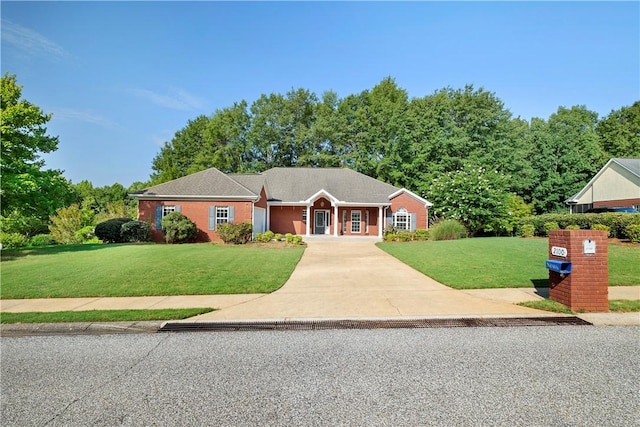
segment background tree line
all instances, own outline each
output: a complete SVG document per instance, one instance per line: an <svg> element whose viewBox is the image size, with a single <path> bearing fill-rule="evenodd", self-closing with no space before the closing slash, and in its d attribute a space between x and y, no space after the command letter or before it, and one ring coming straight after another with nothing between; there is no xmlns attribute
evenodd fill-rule
<svg viewBox="0 0 640 427"><path fill-rule="evenodd" d="M52 117L22 98L15 74L2 76L1 111L2 154L0 158L2 179L0 223L3 233L17 233L27 237L53 229L67 228L57 240L68 242L91 239L91 233L81 233L101 220L126 216L135 217L135 202L126 197L129 193L211 167L227 172L260 172L273 167L347 167L394 185L408 188L434 203L432 213L439 217L459 219L473 232L481 230L498 233L511 233L520 216L567 209L562 202L583 187L610 157L640 157L640 101L613 111L602 119L584 106L561 107L547 119L533 118L530 122L514 117L495 94L469 85L460 89L444 88L424 97L412 98L389 76L371 89L341 98L330 90L320 97L306 89L293 89L285 94L262 95L250 105L244 99L209 116L201 115L191 120L163 146L152 162L152 174L148 183L137 182L126 188L119 183L96 188L87 180L72 185L58 170L45 170L39 154L57 150L58 138L46 135L46 124Z"/></svg>
<svg viewBox="0 0 640 427"><path fill-rule="evenodd" d="M408 188L434 202L436 212L443 214L453 209L447 200L459 185L459 195L473 198L472 192L498 193L500 205L506 195L516 196L538 213L567 209L563 201L581 189L610 157L640 157L640 101L612 112L602 119L584 106L561 107L547 119L533 118L530 122L513 116L496 94L469 86L459 89L445 88L423 97L411 98L389 76L371 89L341 98L334 92L326 92L320 97L306 89L293 89L285 94L263 95L250 105L243 100L206 116L202 115L191 120L164 145L153 161L151 183L160 183L211 167L227 172L259 172L274 167L347 167L389 183ZM500 207L495 204L486 208L495 212ZM482 196L466 202L481 203Z"/></svg>

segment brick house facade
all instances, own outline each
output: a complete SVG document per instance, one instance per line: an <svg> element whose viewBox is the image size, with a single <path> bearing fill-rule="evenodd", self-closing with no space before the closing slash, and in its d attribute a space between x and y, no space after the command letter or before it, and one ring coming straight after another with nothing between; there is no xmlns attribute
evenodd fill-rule
<svg viewBox="0 0 640 427"><path fill-rule="evenodd" d="M216 224L223 222L248 222L253 225L254 233L270 230L275 233L303 235L362 236L382 236L383 228L393 225L397 228L412 231L419 228L428 228L428 208L432 205L421 197L405 189L398 188L348 169L340 168L274 168L259 174L225 174L214 168L203 171L152 187L130 195L138 199L139 220L151 222L153 241L163 241L160 222L164 215L174 211L180 211L198 226L198 241L217 241Z"/></svg>

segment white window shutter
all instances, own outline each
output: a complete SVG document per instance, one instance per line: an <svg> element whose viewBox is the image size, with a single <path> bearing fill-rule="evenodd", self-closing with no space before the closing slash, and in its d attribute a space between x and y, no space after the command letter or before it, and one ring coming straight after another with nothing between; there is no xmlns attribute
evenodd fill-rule
<svg viewBox="0 0 640 427"><path fill-rule="evenodd" d="M216 207L214 206L209 206L208 226L209 230L215 230L216 222Z"/></svg>
<svg viewBox="0 0 640 427"><path fill-rule="evenodd" d="M228 209L228 216L229 214L228 221L230 223L234 223L234 207L232 206L231 205Z"/></svg>
<svg viewBox="0 0 640 427"><path fill-rule="evenodd" d="M410 216L410 231L413 232L416 230L417 224L417 217L415 213L411 213Z"/></svg>

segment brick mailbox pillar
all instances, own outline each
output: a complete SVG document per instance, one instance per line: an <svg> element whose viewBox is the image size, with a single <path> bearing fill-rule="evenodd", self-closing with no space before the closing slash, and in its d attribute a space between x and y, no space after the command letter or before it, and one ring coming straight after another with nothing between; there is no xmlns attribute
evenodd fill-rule
<svg viewBox="0 0 640 427"><path fill-rule="evenodd" d="M549 234L549 249L547 265L549 273L550 298L567 306L573 311L592 312L609 312L608 295L608 244L606 231L582 230L551 230Z"/></svg>

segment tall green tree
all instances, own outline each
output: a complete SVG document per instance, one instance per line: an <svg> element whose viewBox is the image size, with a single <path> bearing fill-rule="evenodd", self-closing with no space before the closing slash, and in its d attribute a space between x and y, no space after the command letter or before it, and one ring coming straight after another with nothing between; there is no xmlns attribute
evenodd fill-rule
<svg viewBox="0 0 640 427"><path fill-rule="evenodd" d="M640 158L640 101L636 101L632 106L626 106L612 112L597 123L596 131L600 139L600 144L609 157L634 158Z"/></svg>
<svg viewBox="0 0 640 427"><path fill-rule="evenodd" d="M531 190L531 198L537 213L542 213L565 209L564 201L581 189L606 162L606 155L600 145L595 129L597 122L597 113L589 110L584 106L574 106L570 108L559 107L556 113L552 114L547 122L536 118L532 119L530 135L531 143L535 148L531 161L535 168L534 184Z"/></svg>
<svg viewBox="0 0 640 427"><path fill-rule="evenodd" d="M1 197L2 195L1 212L3 217L13 216L35 218L44 224L57 209L72 202L76 197L70 183L62 175L61 171L44 169L45 164L40 155L54 151L58 148L58 138L47 134L46 124L51 118L51 114L46 114L38 107L22 97L22 86L17 84L16 76L7 73L1 78L0 95L0 130L2 142L1 146L0 167L2 182Z"/></svg>

